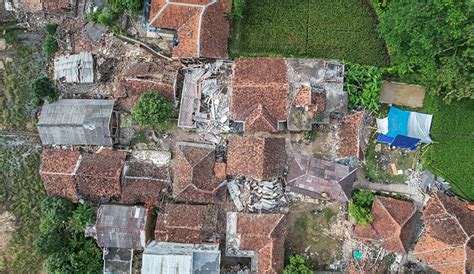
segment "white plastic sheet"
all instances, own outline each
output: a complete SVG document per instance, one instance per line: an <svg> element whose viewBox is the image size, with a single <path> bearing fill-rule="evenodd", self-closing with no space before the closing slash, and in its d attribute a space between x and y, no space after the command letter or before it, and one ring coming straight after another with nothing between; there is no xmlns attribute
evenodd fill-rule
<svg viewBox="0 0 474 274"><path fill-rule="evenodd" d="M429 137L432 119L432 115L415 112L411 112L409 117L408 124L408 136L411 137L420 139L424 143L432 143L432 139Z"/></svg>
<svg viewBox="0 0 474 274"><path fill-rule="evenodd" d="M388 132L388 117L381 119L376 118L377 125L377 132L383 134L387 134Z"/></svg>

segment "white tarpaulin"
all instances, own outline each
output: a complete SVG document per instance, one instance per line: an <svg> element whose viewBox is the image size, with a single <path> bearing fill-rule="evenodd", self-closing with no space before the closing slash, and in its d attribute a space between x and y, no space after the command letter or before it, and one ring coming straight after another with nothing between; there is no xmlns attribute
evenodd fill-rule
<svg viewBox="0 0 474 274"><path fill-rule="evenodd" d="M409 137L418 138L421 142L426 143L432 143L432 140L429 135L430 134L430 130L432 119L432 115L415 112L411 112L408 121L408 127L407 129Z"/></svg>
<svg viewBox="0 0 474 274"><path fill-rule="evenodd" d="M388 132L388 117L381 119L376 118L377 127L377 132L383 134L387 134Z"/></svg>

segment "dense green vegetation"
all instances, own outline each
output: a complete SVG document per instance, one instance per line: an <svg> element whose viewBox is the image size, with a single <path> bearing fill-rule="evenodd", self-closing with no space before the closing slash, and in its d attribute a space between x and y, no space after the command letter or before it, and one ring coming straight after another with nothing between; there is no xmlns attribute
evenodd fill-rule
<svg viewBox="0 0 474 274"><path fill-rule="evenodd" d="M43 51L48 57L52 57L59 49L59 46L56 39L55 34L57 30L57 25L53 24L47 24L45 27L45 31L47 35L44 42L42 47Z"/></svg>
<svg viewBox="0 0 474 274"><path fill-rule="evenodd" d="M116 12L121 13L119 12L124 12L128 15L132 15L140 12L144 1L140 0L110 0L106 1L111 5L113 11Z"/></svg>
<svg viewBox="0 0 474 274"><path fill-rule="evenodd" d="M352 196L352 200L349 204L348 211L351 216L354 217L357 222L362 225L367 225L373 221L373 217L370 212L371 212L372 202L373 204L374 194L370 191L366 191L362 190L355 192Z"/></svg>
<svg viewBox="0 0 474 274"><path fill-rule="evenodd" d="M5 273L35 273L41 269L42 261L32 246L39 233L39 225L42 214L39 205L41 201L46 195L38 172L40 163L39 147L19 140L0 139L0 183L0 203L3 208L13 214L16 218L16 227L12 238L7 247L8 256L4 258L5 261L0 272Z"/></svg>
<svg viewBox="0 0 474 274"><path fill-rule="evenodd" d="M46 77L42 77L34 81L31 88L39 104L40 103L44 101L48 101L50 103L56 101L59 97L59 93L57 89L55 88L54 84L50 79Z"/></svg>
<svg viewBox="0 0 474 274"><path fill-rule="evenodd" d="M365 108L374 111L378 111L379 107L379 99L383 73L384 69L372 66L353 64L346 64L344 79L344 90L348 91L349 99L349 108L354 109L360 109Z"/></svg>
<svg viewBox="0 0 474 274"><path fill-rule="evenodd" d="M147 128L151 128L156 129L160 131L164 131L171 126L171 119L174 117L175 109L171 103L157 92L152 90L151 90L141 95L137 103L132 110L132 115L134 120L139 123L140 126Z"/></svg>
<svg viewBox="0 0 474 274"><path fill-rule="evenodd" d="M230 55L234 57L245 56L289 56L302 57L333 58L356 63L380 66L385 66L390 63L384 47L383 41L378 38L375 28L375 20L372 16L370 8L366 2L357 0L344 1L316 0L297 1L277 0L270 2L263 0L245 1L242 18L234 16L233 32L230 45ZM234 5L234 13L240 13L235 11L237 7Z"/></svg>
<svg viewBox="0 0 474 274"><path fill-rule="evenodd" d="M45 268L50 273L101 273L102 257L101 252L94 239L84 237L84 228L95 221L95 212L90 206L83 204L77 206L66 200L52 197L48 197L41 202L41 207L42 217L40 227L40 234L35 242L37 253L46 258L46 263Z"/></svg>
<svg viewBox="0 0 474 274"><path fill-rule="evenodd" d="M305 259L298 255L294 255L289 257L289 264L285 266L284 270L283 271L284 274L312 274L313 272L309 267Z"/></svg>
<svg viewBox="0 0 474 274"><path fill-rule="evenodd" d="M474 54L474 40L472 34L474 25L472 21L474 6L470 0L424 1L413 1L391 0L386 7L378 6L376 8L380 21L378 31L386 42L393 63L415 73L403 75L404 80L420 82L436 94L444 97L447 102L464 98L474 98L473 88L474 84L472 72L474 68L473 58Z"/></svg>
<svg viewBox="0 0 474 274"><path fill-rule="evenodd" d="M447 105L438 97L428 95L425 101L424 112L433 114L433 118L431 131L431 135L435 143L428 146L424 152L423 157L425 161L424 166L434 173L443 177L450 182L454 192L458 195L473 202L474 200L474 147L473 143L474 137L474 100L467 99Z"/></svg>
<svg viewBox="0 0 474 274"><path fill-rule="evenodd" d="M0 80L0 90L3 90L0 94L0 129L19 129L32 128L34 123L34 117L36 105L36 100L33 92L31 88L32 81L42 76L45 66L44 56L38 54L38 49L33 46L26 48L17 42L14 42L14 51L10 53L15 62L5 62L4 84Z"/></svg>

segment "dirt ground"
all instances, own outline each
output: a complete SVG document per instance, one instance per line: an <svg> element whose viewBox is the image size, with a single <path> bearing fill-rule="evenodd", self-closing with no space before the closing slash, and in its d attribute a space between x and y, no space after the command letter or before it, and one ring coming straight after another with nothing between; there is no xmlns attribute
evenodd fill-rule
<svg viewBox="0 0 474 274"><path fill-rule="evenodd" d="M382 85L380 98L380 102L398 105L403 105L413 107L423 107L423 105L425 94L425 88L421 86L416 85L412 85L401 83L392 82L384 81Z"/></svg>
<svg viewBox="0 0 474 274"><path fill-rule="evenodd" d="M8 256L9 252L7 252L8 244L13 235L13 233L15 229L15 218L10 212L6 211L0 210L1 214L0 215L0 260L3 261L5 256ZM3 270L1 269L2 265L0 263L0 271Z"/></svg>
<svg viewBox="0 0 474 274"><path fill-rule="evenodd" d="M341 205L339 202L335 202L327 204L319 204L303 202L298 202L290 207L288 215L288 225L289 229L285 247L286 257L293 254L299 254L307 257L312 267L317 270L328 270L330 264L343 259L342 246L344 239L342 236L345 231L339 231L335 226L337 222L337 216L340 211Z"/></svg>

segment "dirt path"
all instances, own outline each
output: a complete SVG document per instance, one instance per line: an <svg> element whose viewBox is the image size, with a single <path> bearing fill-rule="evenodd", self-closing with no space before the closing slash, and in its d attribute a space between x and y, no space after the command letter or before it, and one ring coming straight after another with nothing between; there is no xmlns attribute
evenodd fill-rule
<svg viewBox="0 0 474 274"><path fill-rule="evenodd" d="M358 171L357 180L354 185L354 188L363 188L370 189L375 191L392 192L400 194L404 194L409 196L413 199L415 204L419 207L423 206L425 198L423 194L416 189L405 184L389 184L375 183L367 181L363 173Z"/></svg>

